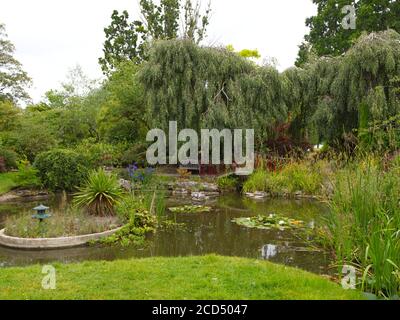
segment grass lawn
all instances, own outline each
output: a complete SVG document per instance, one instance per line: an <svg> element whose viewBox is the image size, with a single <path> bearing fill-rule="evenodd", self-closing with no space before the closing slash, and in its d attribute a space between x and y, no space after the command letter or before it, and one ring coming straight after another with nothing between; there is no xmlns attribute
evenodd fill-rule
<svg viewBox="0 0 400 320"><path fill-rule="evenodd" d="M352 299L362 299L361 293L354 291L345 291L338 285L318 276L299 270L262 261L239 258L231 258L215 256L172 258L156 258L125 260L110 262L86 262L78 264L54 264L56 271L56 290L44 290L41 286L43 275L41 266L34 266L23 268L10 268L0 269L0 299L130 299L137 300L160 299L193 299L197 300L210 299L237 299L262 300L283 299L287 300L300 299L321 299L325 300Z"/></svg>
<svg viewBox="0 0 400 320"><path fill-rule="evenodd" d="M16 187L17 185L15 181L15 178L17 174L16 172L8 172L10 173L6 173L0 174L0 195L1 195L8 192L12 189Z"/></svg>

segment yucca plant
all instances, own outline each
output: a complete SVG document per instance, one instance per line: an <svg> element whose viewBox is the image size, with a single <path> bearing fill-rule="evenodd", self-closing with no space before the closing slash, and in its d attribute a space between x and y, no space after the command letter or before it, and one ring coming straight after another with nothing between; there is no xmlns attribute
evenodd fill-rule
<svg viewBox="0 0 400 320"><path fill-rule="evenodd" d="M114 207L122 197L124 193L119 184L117 177L113 174L109 174L103 169L98 169L100 170L90 172L88 179L75 195L74 200L74 204L78 206L87 208L88 212L93 215L101 216L114 215Z"/></svg>

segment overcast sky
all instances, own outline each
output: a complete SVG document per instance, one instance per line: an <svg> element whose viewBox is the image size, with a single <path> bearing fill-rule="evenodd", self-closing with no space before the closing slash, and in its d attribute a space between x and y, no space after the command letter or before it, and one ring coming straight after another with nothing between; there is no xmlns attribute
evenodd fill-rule
<svg viewBox="0 0 400 320"><path fill-rule="evenodd" d="M104 41L103 29L110 23L112 10L128 10L132 18L138 18L138 0L1 0L0 9L0 22L5 23L9 37L16 47L16 55L33 80L34 84L30 91L33 101L38 102L46 91L59 87L60 82L64 80L69 69L79 64L90 78L100 78L101 73L97 60L102 54L102 45ZM278 69L283 70L293 65L297 55L298 47L308 30L305 26L305 18L315 14L316 9L311 0L212 0L213 13L207 42L222 45L232 44L237 50L245 48L259 50L263 57L275 57L278 61Z"/></svg>

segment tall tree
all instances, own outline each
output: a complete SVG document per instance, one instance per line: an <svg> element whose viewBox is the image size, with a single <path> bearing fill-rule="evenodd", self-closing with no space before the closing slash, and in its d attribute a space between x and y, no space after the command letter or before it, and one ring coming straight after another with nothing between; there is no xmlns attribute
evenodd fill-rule
<svg viewBox="0 0 400 320"><path fill-rule="evenodd" d="M202 15L200 2L192 3L192 0L160 0L158 4L153 0L140 0L140 6L141 20L129 21L129 15L126 10L121 14L115 10L112 15L112 20L111 25L104 29L106 37L103 50L104 56L98 60L105 75L116 70L118 64L124 61L132 61L138 64L147 59L147 49L149 41L156 40L169 40L181 37L192 41L198 43L204 39L209 22L211 12L210 3ZM179 28L182 20L182 27L180 32Z"/></svg>
<svg viewBox="0 0 400 320"><path fill-rule="evenodd" d="M361 35L365 31L369 32L382 31L389 29L393 29L400 33L400 2L391 0L312 0L318 6L318 12L316 16L311 17L306 20L306 24L310 29L310 33L305 36L305 40L300 47L299 55L295 65L302 66L307 61L310 51L319 56L329 55L338 56L346 52ZM346 5L354 8L355 18L355 28L345 28L341 22L352 14L351 10L346 9Z"/></svg>
<svg viewBox="0 0 400 320"><path fill-rule="evenodd" d="M0 101L10 100L11 101L16 102L20 100L28 100L29 96L26 91L26 87L30 84L31 81L26 72L23 71L21 63L14 57L15 47L8 39L5 30L5 25L0 23Z"/></svg>

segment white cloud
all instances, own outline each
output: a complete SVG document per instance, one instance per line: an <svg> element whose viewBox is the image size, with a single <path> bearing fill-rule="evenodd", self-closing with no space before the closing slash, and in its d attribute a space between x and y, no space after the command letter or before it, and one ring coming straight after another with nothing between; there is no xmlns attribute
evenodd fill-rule
<svg viewBox="0 0 400 320"><path fill-rule="evenodd" d="M127 9L132 17L138 18L138 0L28 0L2 0L0 7L0 21L5 23L10 40L17 46L16 55L34 81L34 85L30 92L36 103L47 90L58 87L59 83L64 80L69 69L79 64L92 79L102 76L97 60L102 54L102 46L104 39L103 28L109 24L111 14L114 9L121 10ZM280 69L282 70L293 65L297 55L298 47L307 31L304 20L315 13L316 9L311 0L250 0L244 1L212 0L213 13L208 42L216 44L232 44L236 49L250 48L258 48L264 57L274 57L278 59Z"/></svg>

